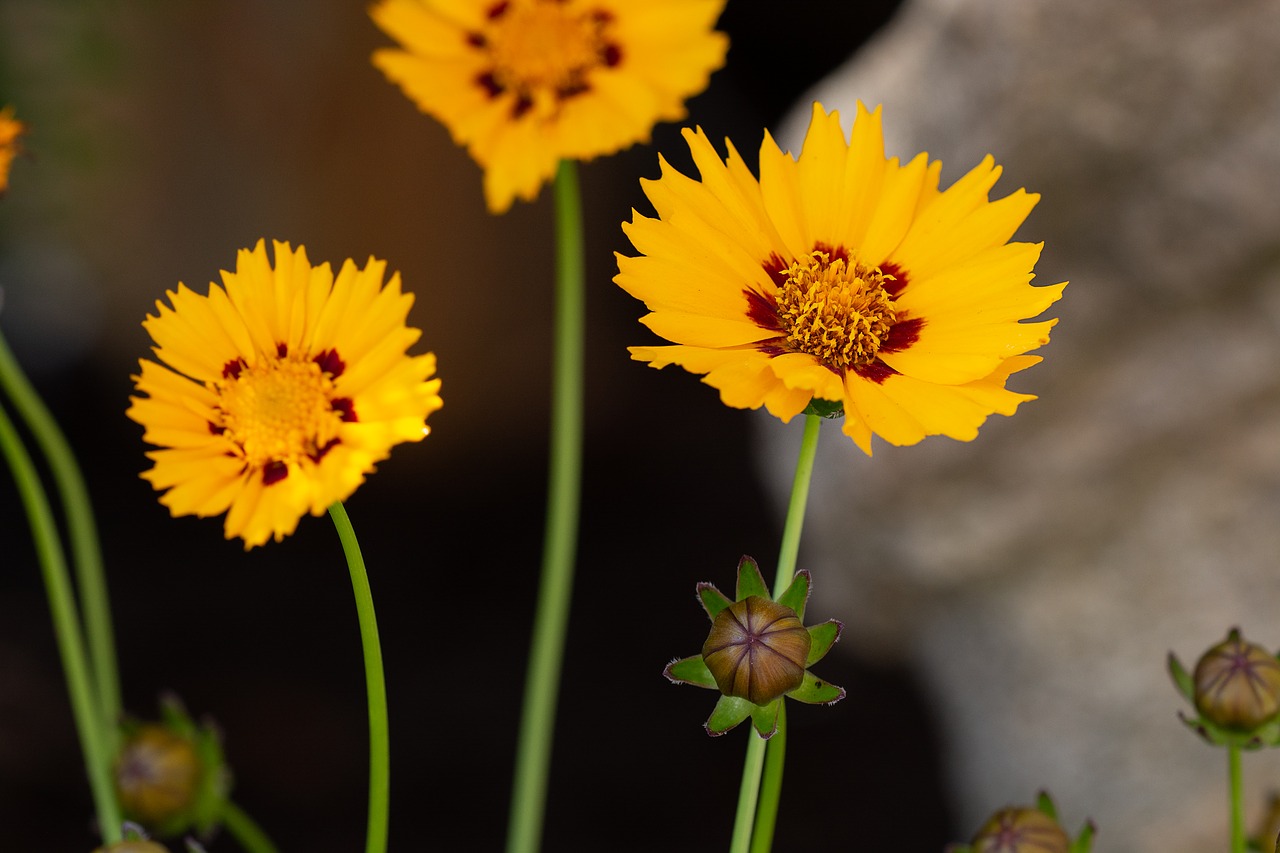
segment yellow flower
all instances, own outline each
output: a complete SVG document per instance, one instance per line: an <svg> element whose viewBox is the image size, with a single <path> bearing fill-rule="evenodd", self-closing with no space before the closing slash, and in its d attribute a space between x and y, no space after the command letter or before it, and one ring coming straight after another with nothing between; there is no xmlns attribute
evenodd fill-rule
<svg viewBox="0 0 1280 853"><path fill-rule="evenodd" d="M424 111L441 121L484 170L484 192L490 211L501 214L516 197L533 200L562 158L586 160L647 140L655 122L684 118L683 101L706 87L710 73L723 63L728 38L712 29L725 0L380 0L370 11L375 23L405 48L376 50L372 61Z"/></svg>
<svg viewBox="0 0 1280 853"><path fill-rule="evenodd" d="M383 286L386 263L371 258L362 270L346 260L335 279L327 262L312 268L301 245L295 253L287 243L274 242L274 267L261 240L253 250L239 251L235 273L222 271L223 288L211 283L207 297L182 285L143 324L156 344L154 351L163 365L144 359L134 385L147 397L132 397L128 416L145 427L144 440L161 448L147 454L155 466L141 475L165 494L159 499L175 515L225 515L226 538L241 537L248 548L292 533L303 513L322 514L331 503L347 498L397 443L424 438L426 417L441 406L434 354L406 355L421 333L404 325L413 297L402 292L398 272Z"/></svg>
<svg viewBox="0 0 1280 853"><path fill-rule="evenodd" d="M28 130L24 123L14 118L15 110L11 105L0 110L0 195L4 194L8 188L10 168L13 160L22 150L20 138Z"/></svg>
<svg viewBox="0 0 1280 853"><path fill-rule="evenodd" d="M683 131L702 179L694 180L661 163L661 178L641 183L659 216L655 220L636 213L623 227L641 256L618 256L617 283L652 311L641 322L674 345L632 347L633 357L657 368L676 363L719 390L724 404L740 408L761 407L786 422L817 400L844 407L844 432L869 455L873 432L894 445L911 445L932 434L970 441L990 413L1012 414L1020 402L1035 398L1004 389L1008 376L1041 360L1025 354L1046 343L1054 320L1024 324L1058 299L1066 283L1036 288L1029 284L1042 245L1007 242L1039 198L1022 190L993 202L987 196L1001 171L989 157L945 191L938 190L940 164L921 154L905 165L884 157L880 110L870 113L860 104L851 139L847 142L838 117L816 104L800 158L783 154L766 131L760 154L760 179L755 179L731 144L723 162L701 130Z"/></svg>

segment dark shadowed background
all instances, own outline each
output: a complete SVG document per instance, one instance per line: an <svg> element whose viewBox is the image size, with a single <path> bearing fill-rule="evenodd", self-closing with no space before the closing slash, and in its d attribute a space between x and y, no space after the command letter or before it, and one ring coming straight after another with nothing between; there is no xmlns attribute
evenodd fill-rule
<svg viewBox="0 0 1280 853"><path fill-rule="evenodd" d="M287 850L359 850L363 838L367 773L364 685L356 621L345 565L329 520L305 518L292 538L246 553L213 520L171 519L138 473L146 467L140 427L124 418L132 372L149 343L139 321L179 280L199 289L261 237L304 244L313 262L384 257L418 298L410 318L438 356L445 403L424 443L401 447L348 503L370 570L388 670L392 736L392 845L402 851L442 843L489 851L502 846L522 680L540 553L546 458L551 271L549 195L496 219L483 211L478 168L369 64L370 51L386 42L357 2L5 2L0 7L0 94L32 128L0 212L0 326L68 434L84 465L103 538L127 708L153 717L159 691L174 690L194 714L217 720L236 779L234 797ZM712 741L701 728L715 695L666 683L661 666L700 647L707 623L693 595L697 580L731 588L738 556L751 553L771 577L781 523L757 482L747 414L720 406L715 393L684 373L650 371L628 360L624 345L652 340L636 321L644 308L612 285L614 251L630 251L618 224L646 204L636 179L656 176L658 150L684 171L691 169L677 126L658 127L653 142L582 168L589 253L588 419L581 546L544 849L701 850L723 848L729 835L746 730ZM939 790L930 723L909 675L831 655L821 673L850 691L838 707L795 709L777 848L935 850L956 833ZM0 823L25 849L89 851L91 805L37 567L11 481L0 485ZM731 137L753 167L760 138L801 94L887 20L895 3L729 1L722 25L733 41L727 65L688 109L714 140ZM824 604L819 576L812 621L840 615ZM229 838L215 838L210 853L237 849Z"/></svg>

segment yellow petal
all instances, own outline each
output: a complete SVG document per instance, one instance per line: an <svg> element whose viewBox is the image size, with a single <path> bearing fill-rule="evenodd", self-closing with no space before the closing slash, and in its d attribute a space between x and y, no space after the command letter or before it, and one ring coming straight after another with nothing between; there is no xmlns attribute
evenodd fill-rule
<svg viewBox="0 0 1280 853"><path fill-rule="evenodd" d="M734 347L766 340L778 336L776 331L763 329L748 319L712 317L669 311L647 315L640 320L657 334L668 340L693 346L712 347Z"/></svg>

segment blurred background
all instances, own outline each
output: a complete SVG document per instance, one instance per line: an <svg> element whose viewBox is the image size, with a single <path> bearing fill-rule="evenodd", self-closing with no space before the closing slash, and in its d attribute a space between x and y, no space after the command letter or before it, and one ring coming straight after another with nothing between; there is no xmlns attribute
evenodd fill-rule
<svg viewBox="0 0 1280 853"><path fill-rule="evenodd" d="M410 320L439 358L445 404L427 442L400 447L348 504L370 568L388 670L392 737L392 849L446 842L480 850L501 848L541 536L546 461L552 231L548 196L495 219L483 210L478 167L369 64L370 51L386 42L357 2L164 2L5 0L0 6L0 95L31 128L0 211L0 327L77 449L90 485L105 550L127 708L153 718L160 691L175 691L194 715L217 721L236 780L233 797L287 850L358 850L364 831L367 756L363 674L348 575L328 519L304 519L294 537L247 553L212 520L171 519L138 473L147 467L139 426L124 418L134 370L150 344L139 322L179 280L199 290L260 237L304 244L313 262L385 257L417 298ZM640 305L612 285L614 251L631 251L618 224L646 205L636 179L656 176L658 150L685 172L691 168L676 126L659 126L650 144L583 166L589 276L588 411L582 538L544 849L701 850L723 846L729 835L746 732L712 741L701 730L714 696L666 683L661 666L700 647L706 620L692 593L698 580L730 588L739 555L752 554L771 572L781 527L751 451L751 415L727 409L690 375L649 370L628 360L625 345L650 341ZM934 849L973 830L951 821L930 714L908 663L861 657L852 648L823 662L823 674L850 691L837 707L794 712L778 849ZM0 478L0 822L41 850L88 851L93 845L90 804L45 599L24 519L8 478ZM727 64L688 111L715 141L730 136L753 168L763 127L776 127L789 107L890 19L896 3L805 0L779 20L778 3L730 0L721 25L733 41ZM229 838L214 838L210 853L237 849Z"/></svg>

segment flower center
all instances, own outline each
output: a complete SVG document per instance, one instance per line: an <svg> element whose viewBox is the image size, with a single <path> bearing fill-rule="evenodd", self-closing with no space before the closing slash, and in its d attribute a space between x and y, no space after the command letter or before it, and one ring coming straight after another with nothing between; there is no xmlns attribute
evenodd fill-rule
<svg viewBox="0 0 1280 853"><path fill-rule="evenodd" d="M317 461L337 443L341 422L355 420L351 399L334 397L332 364L342 365L335 353L327 352L313 360L287 355L267 359L251 367L242 360L230 361L223 371L223 381L214 385L220 399L221 423L211 425L212 430L223 435L242 449L245 461L253 470L261 469L267 485L285 478L288 465L297 463L305 456Z"/></svg>
<svg viewBox="0 0 1280 853"><path fill-rule="evenodd" d="M502 2L491 8L489 25L479 39L479 45L486 49L492 62L491 80L494 91L514 90L524 111L540 102L551 104L588 90L587 73L597 66L617 64L620 50L604 37L611 18L606 12L572 12L571 4L552 0L535 0L531 2Z"/></svg>
<svg viewBox="0 0 1280 853"><path fill-rule="evenodd" d="M814 251L807 257L793 262L788 269L777 300L779 317L788 343L794 350L812 355L828 367L838 370L872 363L898 317L884 283L893 279L876 268L838 257L833 260L827 252Z"/></svg>

